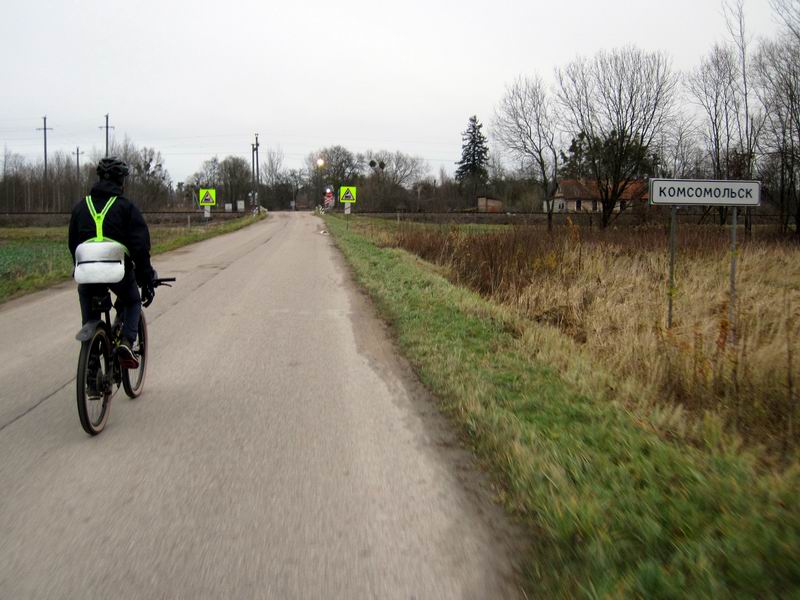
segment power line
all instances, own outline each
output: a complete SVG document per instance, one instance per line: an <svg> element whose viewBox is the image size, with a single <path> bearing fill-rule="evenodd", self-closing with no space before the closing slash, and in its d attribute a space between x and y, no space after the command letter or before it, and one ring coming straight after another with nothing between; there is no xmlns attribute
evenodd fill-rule
<svg viewBox="0 0 800 600"><path fill-rule="evenodd" d="M386 143L386 140L373 137L355 137L348 135L343 136L329 135L282 133L267 133L270 137L276 139L323 140L338 140L342 142L363 142L381 144ZM156 142L222 138L233 138L242 137L242 134L236 133L218 134L177 136L159 137L150 137L144 138L150 143ZM403 140L394 140L389 143L393 144L422 145L448 145L452 143L452 139L442 139L438 140L427 139Z"/></svg>

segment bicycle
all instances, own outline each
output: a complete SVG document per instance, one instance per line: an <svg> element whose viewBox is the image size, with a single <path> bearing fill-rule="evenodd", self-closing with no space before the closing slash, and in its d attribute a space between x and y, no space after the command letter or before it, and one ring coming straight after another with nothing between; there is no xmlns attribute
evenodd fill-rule
<svg viewBox="0 0 800 600"><path fill-rule="evenodd" d="M75 337L81 344L76 379L78 412L81 425L88 434L94 436L103 431L109 417L111 400L121 385L130 399L138 397L143 389L148 359L148 338L146 321L143 309L140 318L137 337L131 348L140 363L137 369L121 368L117 356L117 348L121 339L122 323L116 302L112 305L110 292L106 291L103 295L95 296L91 299L93 309L100 312L104 318L87 322ZM171 287L168 282L174 282L176 278L163 278L154 280L154 287L163 286ZM115 310L115 320L111 322L110 313L112 306Z"/></svg>

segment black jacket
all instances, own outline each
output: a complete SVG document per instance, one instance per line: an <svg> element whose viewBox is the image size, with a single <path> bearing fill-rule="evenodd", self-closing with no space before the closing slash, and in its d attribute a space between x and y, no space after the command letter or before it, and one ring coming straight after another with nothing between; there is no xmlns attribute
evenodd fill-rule
<svg viewBox="0 0 800 600"><path fill-rule="evenodd" d="M126 269L134 268L137 282L140 286L151 281L154 275L150 260L150 239L149 230L139 209L122 195L122 187L108 180L101 180L94 184L90 193L95 209L99 214L110 197L118 196L103 221L103 236L123 244L131 254L126 259ZM76 249L79 244L96 236L96 227L85 201L83 198L72 210L69 228L69 248L74 262Z"/></svg>

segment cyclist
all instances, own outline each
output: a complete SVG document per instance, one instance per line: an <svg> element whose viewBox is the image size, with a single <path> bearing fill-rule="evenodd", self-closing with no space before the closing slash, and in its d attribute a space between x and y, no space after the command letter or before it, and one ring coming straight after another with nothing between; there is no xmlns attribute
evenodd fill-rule
<svg viewBox="0 0 800 600"><path fill-rule="evenodd" d="M92 241L113 241L123 245L125 250L124 277L116 283L100 283L78 284L78 292L83 323L100 318L100 311L92 309L92 297L104 294L109 289L117 296L116 310L122 315L122 338L117 350L120 365L124 368L137 369L139 363L131 348L137 336L142 303L147 307L155 296L154 281L157 276L150 263L150 239L149 230L140 211L131 201L124 197L124 183L129 171L128 166L117 157L108 157L99 161L96 171L99 179L91 189L90 195L73 207L69 228L69 248L75 265L76 250L81 243Z"/></svg>

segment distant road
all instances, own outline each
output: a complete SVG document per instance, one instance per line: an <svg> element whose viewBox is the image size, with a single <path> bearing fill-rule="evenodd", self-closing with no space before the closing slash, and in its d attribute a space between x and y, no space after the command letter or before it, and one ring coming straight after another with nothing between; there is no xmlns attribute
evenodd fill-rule
<svg viewBox="0 0 800 600"><path fill-rule="evenodd" d="M107 429L97 438L86 437L79 424L75 405L74 378L79 347L73 336L81 325L74 283L0 305L0 598L238 598L515 598L515 529L489 499L485 485L432 402L396 356L370 306L353 286L330 237L319 233L323 222L307 213L277 214L249 228L156 257L158 274L179 278L175 288L158 290L155 304L147 310L152 352L144 394L135 401L116 395Z"/></svg>

